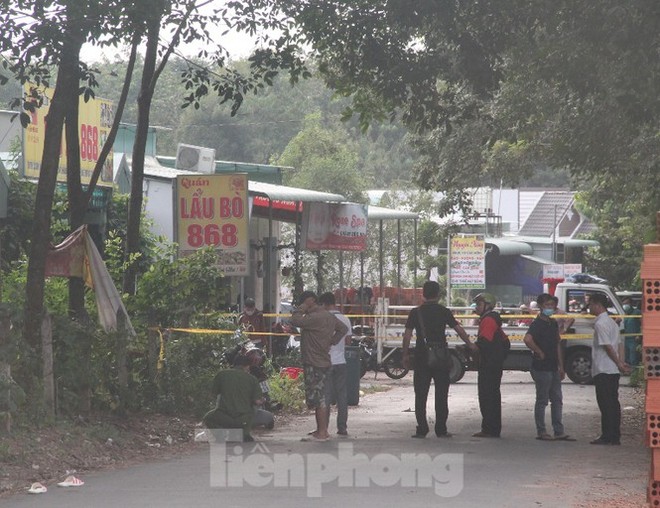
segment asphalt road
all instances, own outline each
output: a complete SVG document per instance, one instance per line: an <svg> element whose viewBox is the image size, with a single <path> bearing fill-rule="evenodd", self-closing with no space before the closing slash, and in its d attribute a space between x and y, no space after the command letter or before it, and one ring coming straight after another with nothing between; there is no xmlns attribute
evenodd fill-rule
<svg viewBox="0 0 660 508"><path fill-rule="evenodd" d="M480 416L476 399L476 374L470 373L450 390L450 415L448 426L453 438L410 439L415 427L411 376L395 382L380 374L377 382L369 372L361 385L387 386L390 390L367 394L349 414L349 438L334 438L327 442L301 442L301 438L314 427L312 416L299 417L273 431L258 433L256 443L211 445L200 452L175 460L83 475L85 486L65 489L51 486L45 495L22 494L0 501L2 507L118 507L127 508L147 506L178 507L338 507L426 507L436 505L459 507L579 507L643 507L649 467L649 450L644 446L641 426L632 424L633 389L622 385L620 397L624 411L622 446L592 446L588 442L598 435L600 417L592 387L563 383L565 431L578 440L574 442L545 442L536 440L533 418L534 388L528 373L505 372L503 384L503 431L501 439L478 439L470 436L479 429ZM430 396L429 415L434 414Z"/></svg>

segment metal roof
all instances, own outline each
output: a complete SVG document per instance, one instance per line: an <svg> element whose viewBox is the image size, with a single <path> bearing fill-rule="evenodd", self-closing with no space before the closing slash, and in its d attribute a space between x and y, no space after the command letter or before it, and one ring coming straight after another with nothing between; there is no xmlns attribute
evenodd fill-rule
<svg viewBox="0 0 660 508"><path fill-rule="evenodd" d="M574 193L570 191L551 191L543 194L519 231L520 236L543 236L548 237L552 236L555 225L555 220L559 223L574 199ZM555 210L558 216L555 218Z"/></svg>
<svg viewBox="0 0 660 508"><path fill-rule="evenodd" d="M496 249L495 254L502 255L529 255L533 254L533 248L528 244L523 242L500 238L486 238L485 243L492 246Z"/></svg>
<svg viewBox="0 0 660 508"><path fill-rule="evenodd" d="M390 209L376 206L371 206L371 204L368 208L368 220L406 219L418 219L419 215L413 212Z"/></svg>
<svg viewBox="0 0 660 508"><path fill-rule="evenodd" d="M278 185L270 184L262 182L248 181L248 188L250 193L263 196L272 200L307 202L342 202L347 201L345 197L341 195Z"/></svg>

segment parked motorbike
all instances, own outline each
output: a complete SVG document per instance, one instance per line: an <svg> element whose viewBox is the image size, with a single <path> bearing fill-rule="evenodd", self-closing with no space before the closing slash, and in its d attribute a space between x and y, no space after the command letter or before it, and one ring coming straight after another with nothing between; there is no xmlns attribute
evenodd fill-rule
<svg viewBox="0 0 660 508"><path fill-rule="evenodd" d="M273 402L270 397L270 388L268 380L269 376L266 366L267 357L263 350L250 340L244 340L239 342L232 348L226 349L223 355L223 361L229 365L232 365L236 356L242 355L248 358L250 362L249 372L258 380L261 388L264 401L264 409L271 411L275 411L281 408L281 404Z"/></svg>
<svg viewBox="0 0 660 508"><path fill-rule="evenodd" d="M373 327L358 325L353 326L353 334L352 345L359 347L359 352L361 375L363 378L367 371L375 371L377 376L378 372L383 372L392 379L402 379L410 370L403 367L401 350L398 348L383 348L383 356L384 360L382 364L378 364L376 338L375 340Z"/></svg>

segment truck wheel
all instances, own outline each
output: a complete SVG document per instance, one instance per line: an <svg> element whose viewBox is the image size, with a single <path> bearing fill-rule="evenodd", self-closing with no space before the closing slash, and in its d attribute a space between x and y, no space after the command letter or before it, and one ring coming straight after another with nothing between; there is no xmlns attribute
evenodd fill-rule
<svg viewBox="0 0 660 508"><path fill-rule="evenodd" d="M592 382L591 369L591 351L587 349L580 349L568 353L565 367L566 373L570 380L577 384L589 384Z"/></svg>
<svg viewBox="0 0 660 508"><path fill-rule="evenodd" d="M457 355L451 350L450 357L450 371L449 373L450 383L456 383L462 379L465 373L465 368L463 364Z"/></svg>

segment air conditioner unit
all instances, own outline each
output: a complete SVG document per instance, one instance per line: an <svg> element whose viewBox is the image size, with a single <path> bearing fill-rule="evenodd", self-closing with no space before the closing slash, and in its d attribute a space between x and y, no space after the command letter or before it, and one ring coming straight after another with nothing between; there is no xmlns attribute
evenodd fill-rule
<svg viewBox="0 0 660 508"><path fill-rule="evenodd" d="M215 149L183 144L178 144L176 160L176 168L179 169L211 174L215 172Z"/></svg>

